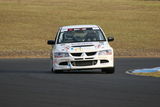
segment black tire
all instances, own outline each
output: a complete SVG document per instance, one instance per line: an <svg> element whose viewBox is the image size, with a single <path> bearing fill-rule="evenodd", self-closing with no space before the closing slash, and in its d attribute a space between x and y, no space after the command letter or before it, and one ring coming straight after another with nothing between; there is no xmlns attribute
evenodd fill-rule
<svg viewBox="0 0 160 107"><path fill-rule="evenodd" d="M109 74L113 74L115 72L115 68L113 67L109 68L102 68L102 72Z"/></svg>
<svg viewBox="0 0 160 107"><path fill-rule="evenodd" d="M53 70L53 68L51 69L52 73L63 73L63 70Z"/></svg>
<svg viewBox="0 0 160 107"><path fill-rule="evenodd" d="M53 67L51 70L52 73L54 73Z"/></svg>

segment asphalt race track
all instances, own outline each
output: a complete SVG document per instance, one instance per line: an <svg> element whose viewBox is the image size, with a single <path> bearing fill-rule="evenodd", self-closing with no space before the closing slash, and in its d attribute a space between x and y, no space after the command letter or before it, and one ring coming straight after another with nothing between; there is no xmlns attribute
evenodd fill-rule
<svg viewBox="0 0 160 107"><path fill-rule="evenodd" d="M128 70L149 67L156 67L160 66L160 58L116 58L115 60L116 70L115 74L105 74L98 71L79 72L71 73L63 73L59 74L51 73L50 70L51 66L50 59L0 59L0 107L160 107L160 78L137 76L129 75L125 73Z"/></svg>

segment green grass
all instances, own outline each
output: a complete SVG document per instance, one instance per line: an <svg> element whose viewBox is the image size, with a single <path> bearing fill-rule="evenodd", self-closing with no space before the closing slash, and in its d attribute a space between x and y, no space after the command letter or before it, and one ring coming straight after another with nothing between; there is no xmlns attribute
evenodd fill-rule
<svg viewBox="0 0 160 107"><path fill-rule="evenodd" d="M96 24L101 26L104 30L106 34L112 34L115 38L115 42L111 43L115 50L115 54L119 56L160 56L160 42L159 44L160 36L160 13L160 1L128 0L80 0L82 1L76 0L0 0L0 56L11 55L10 52L19 55L26 53L36 55L40 52L43 53L39 55L47 55L51 47L46 45L46 41L49 39L53 39L56 33L57 29L61 26L67 25L84 24Z"/></svg>

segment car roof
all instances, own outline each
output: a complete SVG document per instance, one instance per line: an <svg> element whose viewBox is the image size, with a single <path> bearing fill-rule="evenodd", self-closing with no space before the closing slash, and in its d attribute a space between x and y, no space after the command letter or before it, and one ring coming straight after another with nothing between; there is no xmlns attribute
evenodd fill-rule
<svg viewBox="0 0 160 107"><path fill-rule="evenodd" d="M70 26L65 26L61 27L61 31L67 31L68 29L79 28L88 28L99 29L99 26L95 25L68 25Z"/></svg>

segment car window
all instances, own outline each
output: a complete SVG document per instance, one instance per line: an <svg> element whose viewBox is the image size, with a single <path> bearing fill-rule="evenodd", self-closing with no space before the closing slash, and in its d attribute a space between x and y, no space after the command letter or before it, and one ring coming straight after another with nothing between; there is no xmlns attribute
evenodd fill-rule
<svg viewBox="0 0 160 107"><path fill-rule="evenodd" d="M58 43L67 43L82 42L90 42L101 41L105 41L105 37L104 36L100 30L70 30L72 31L67 31L61 32L58 39Z"/></svg>

